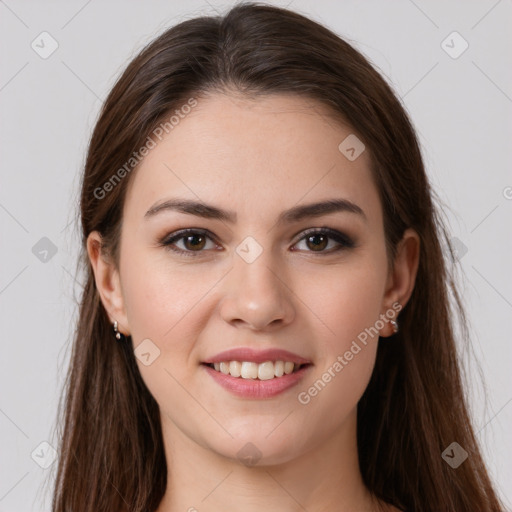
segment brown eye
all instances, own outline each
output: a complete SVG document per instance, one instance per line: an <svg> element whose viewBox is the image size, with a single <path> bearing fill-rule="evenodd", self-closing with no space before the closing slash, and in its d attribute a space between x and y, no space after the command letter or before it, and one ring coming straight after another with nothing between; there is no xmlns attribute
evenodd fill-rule
<svg viewBox="0 0 512 512"><path fill-rule="evenodd" d="M203 231L190 229L186 230L183 230L161 240L160 244L166 248L172 251L185 256L196 256L210 249L215 249L216 245L213 240L212 236ZM208 247L208 241L210 244Z"/></svg>
<svg viewBox="0 0 512 512"><path fill-rule="evenodd" d="M308 247L315 251L320 250L320 251L324 249L327 245L328 239L329 238L320 234L315 234L307 237L307 241Z"/></svg>
<svg viewBox="0 0 512 512"><path fill-rule="evenodd" d="M193 234L182 237L185 241L184 244L186 249L191 250L200 250L204 248L206 241L206 237L200 234Z"/></svg>
<svg viewBox="0 0 512 512"><path fill-rule="evenodd" d="M343 249L347 249L355 247L355 243L345 234L329 228L317 228L307 232L297 244L304 243L306 252L313 252L321 254L329 254ZM330 246L328 250L326 249Z"/></svg>

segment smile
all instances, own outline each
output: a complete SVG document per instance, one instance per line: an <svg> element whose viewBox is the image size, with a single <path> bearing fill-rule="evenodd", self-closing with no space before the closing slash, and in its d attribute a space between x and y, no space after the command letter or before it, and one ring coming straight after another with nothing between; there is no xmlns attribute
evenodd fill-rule
<svg viewBox="0 0 512 512"><path fill-rule="evenodd" d="M297 385L305 376L314 365L308 363L302 364L280 361L268 361L261 363L232 361L222 363L204 363L200 365L220 387L238 397L246 399L270 399L284 392ZM231 375L231 366L233 362L233 371L237 376ZM285 364L287 369L289 373L285 373ZM221 364L224 371L221 371ZM291 364L293 366L290 372ZM260 373L263 379L259 377Z"/></svg>
<svg viewBox="0 0 512 512"><path fill-rule="evenodd" d="M237 378L248 379L269 380L282 377L298 371L304 365L291 362L291 361L279 361L266 361L258 364L258 363L247 361L228 361L217 363L210 363L208 366L218 372Z"/></svg>

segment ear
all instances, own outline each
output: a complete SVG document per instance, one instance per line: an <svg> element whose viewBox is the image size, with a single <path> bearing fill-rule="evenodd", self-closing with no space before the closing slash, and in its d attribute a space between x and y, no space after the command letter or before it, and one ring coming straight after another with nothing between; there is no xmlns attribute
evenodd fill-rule
<svg viewBox="0 0 512 512"><path fill-rule="evenodd" d="M412 229L407 229L397 246L395 257L389 274L383 299L383 313L395 310L396 314L393 319L397 322L398 310L397 308L399 303L401 309L405 306L409 299L414 288L419 263L420 245L420 240L418 234ZM380 330L380 335L384 337L390 336L394 333L393 326L387 322L384 328Z"/></svg>
<svg viewBox="0 0 512 512"><path fill-rule="evenodd" d="M120 281L119 272L115 265L102 249L102 238L99 232L95 231L90 233L87 239L87 250L89 259L94 273L96 286L103 304L112 324L116 321L118 322L118 330L125 335L129 335L129 329L124 301Z"/></svg>

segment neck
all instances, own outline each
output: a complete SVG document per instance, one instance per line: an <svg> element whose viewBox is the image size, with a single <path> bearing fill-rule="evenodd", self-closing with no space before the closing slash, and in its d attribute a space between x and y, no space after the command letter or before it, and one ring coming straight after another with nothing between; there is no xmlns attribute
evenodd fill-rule
<svg viewBox="0 0 512 512"><path fill-rule="evenodd" d="M260 512L272 504L272 509L284 512L325 512L334 510L338 512L377 511L376 503L364 485L361 477L358 460L356 436L356 414L355 410L342 428L327 439L319 440L315 445L301 451L299 456L278 464L265 464L265 456L255 466L246 466L240 462L224 456L207 447L201 446L187 436L170 421L166 415L162 415L162 427L166 452L168 481L166 493L156 512L205 512L222 510L231 511Z"/></svg>

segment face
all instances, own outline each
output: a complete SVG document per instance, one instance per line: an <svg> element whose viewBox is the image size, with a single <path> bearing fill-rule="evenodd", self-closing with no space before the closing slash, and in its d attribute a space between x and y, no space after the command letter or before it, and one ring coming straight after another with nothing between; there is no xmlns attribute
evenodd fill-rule
<svg viewBox="0 0 512 512"><path fill-rule="evenodd" d="M355 424L356 405L367 385L373 369L379 333L388 337L393 329L381 316L393 311L393 302L406 299L388 267L380 199L370 171L370 159L367 150L351 160L337 147L354 131L333 119L320 105L296 97L277 95L252 100L233 95L217 94L198 100L198 105L147 155L129 182L123 215L119 267L115 270L111 297L102 294L106 307L123 332L131 334L141 376L160 407L163 429L180 442L192 442L211 452L235 459L247 454L273 465L291 460ZM196 208L196 214L172 206L179 201L203 203L212 208ZM330 207L303 208L332 200ZM241 371L250 378L232 376ZM238 348L240 353L220 354Z"/></svg>

